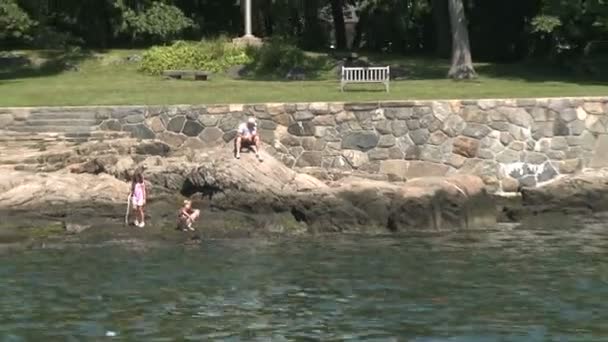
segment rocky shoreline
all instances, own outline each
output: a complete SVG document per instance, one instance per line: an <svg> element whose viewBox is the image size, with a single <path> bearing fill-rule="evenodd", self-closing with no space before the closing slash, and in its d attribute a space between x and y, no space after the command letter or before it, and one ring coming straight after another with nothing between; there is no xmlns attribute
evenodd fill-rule
<svg viewBox="0 0 608 342"><path fill-rule="evenodd" d="M194 199L195 207L202 209L202 220L196 233L207 238L228 238L343 233L388 234L419 231L436 232L464 229L485 229L495 227L498 221L516 222L540 214L563 213L584 214L608 210L608 170L594 170L557 178L549 184L535 188L522 188L520 194L490 194L481 178L471 175L457 175L446 177L424 177L395 182L379 180L372 174L336 171L323 180L306 173L305 169L295 171L266 153L263 164L247 153L237 162L232 156L230 144L210 149L204 152L186 149L174 150L163 142L154 140L116 139L109 142L92 142L76 145L62 145L14 150L13 155L3 155L0 167L0 214L4 219L0 226L0 244L30 242L39 238L77 234L85 236L122 237L151 237L185 242L193 236L174 231L176 211L181 201L187 197ZM146 229L125 228L124 221L129 175L135 168L144 168L151 195L147 209L150 224Z"/></svg>

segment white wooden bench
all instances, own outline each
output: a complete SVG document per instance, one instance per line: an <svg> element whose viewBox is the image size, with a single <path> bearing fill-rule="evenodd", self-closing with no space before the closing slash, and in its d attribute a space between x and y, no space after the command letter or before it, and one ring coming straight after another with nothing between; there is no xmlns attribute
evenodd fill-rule
<svg viewBox="0 0 608 342"><path fill-rule="evenodd" d="M344 88L347 83L380 83L384 84L387 92L389 92L390 72L390 65L385 67L342 67L341 78L341 91L344 91Z"/></svg>

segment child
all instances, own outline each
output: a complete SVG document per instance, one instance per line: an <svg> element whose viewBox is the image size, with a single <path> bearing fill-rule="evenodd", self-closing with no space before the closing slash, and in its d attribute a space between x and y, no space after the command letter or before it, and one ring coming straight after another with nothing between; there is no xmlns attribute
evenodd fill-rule
<svg viewBox="0 0 608 342"><path fill-rule="evenodd" d="M180 210L178 216L178 228L179 228L185 231L188 230L192 231L196 230L191 225L196 221L200 214L200 210L196 209L192 209L192 203L190 200L186 200L183 202L183 206Z"/></svg>
<svg viewBox="0 0 608 342"><path fill-rule="evenodd" d="M144 207L146 203L147 197L146 187L144 182L143 175L139 171L134 174L132 183L131 192L131 199L135 216L135 220L134 224L136 227L143 228L145 225L145 218Z"/></svg>

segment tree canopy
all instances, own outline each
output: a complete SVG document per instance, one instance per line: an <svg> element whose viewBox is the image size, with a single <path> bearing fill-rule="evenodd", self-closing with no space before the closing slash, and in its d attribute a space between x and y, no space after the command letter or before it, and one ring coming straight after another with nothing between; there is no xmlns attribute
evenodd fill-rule
<svg viewBox="0 0 608 342"><path fill-rule="evenodd" d="M59 47L73 44L94 48L143 46L169 43L175 40L199 40L205 37L221 35L239 36L243 29L243 10L238 1L195 0L0 0L0 43L6 47ZM254 0L253 25L255 34L264 37L279 37L290 40L304 49L327 49L333 44L336 48L407 54L430 53L446 57L451 50L452 30L447 0ZM532 56L557 56L566 52L573 54L584 54L598 42L608 41L608 0L459 0L462 5L464 22L474 59L492 61L516 61Z"/></svg>

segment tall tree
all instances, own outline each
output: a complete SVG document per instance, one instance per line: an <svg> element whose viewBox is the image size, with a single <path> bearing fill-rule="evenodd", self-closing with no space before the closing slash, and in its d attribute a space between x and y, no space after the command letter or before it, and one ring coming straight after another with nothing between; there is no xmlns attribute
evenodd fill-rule
<svg viewBox="0 0 608 342"><path fill-rule="evenodd" d="M337 49L347 49L345 21L344 18L344 0L331 0L331 7L334 27L335 31L335 35L336 45Z"/></svg>
<svg viewBox="0 0 608 342"><path fill-rule="evenodd" d="M471 54L467 24L463 1L464 0L448 0L450 19L452 34L452 63L448 75L448 77L456 79L471 79L477 76L473 66Z"/></svg>

